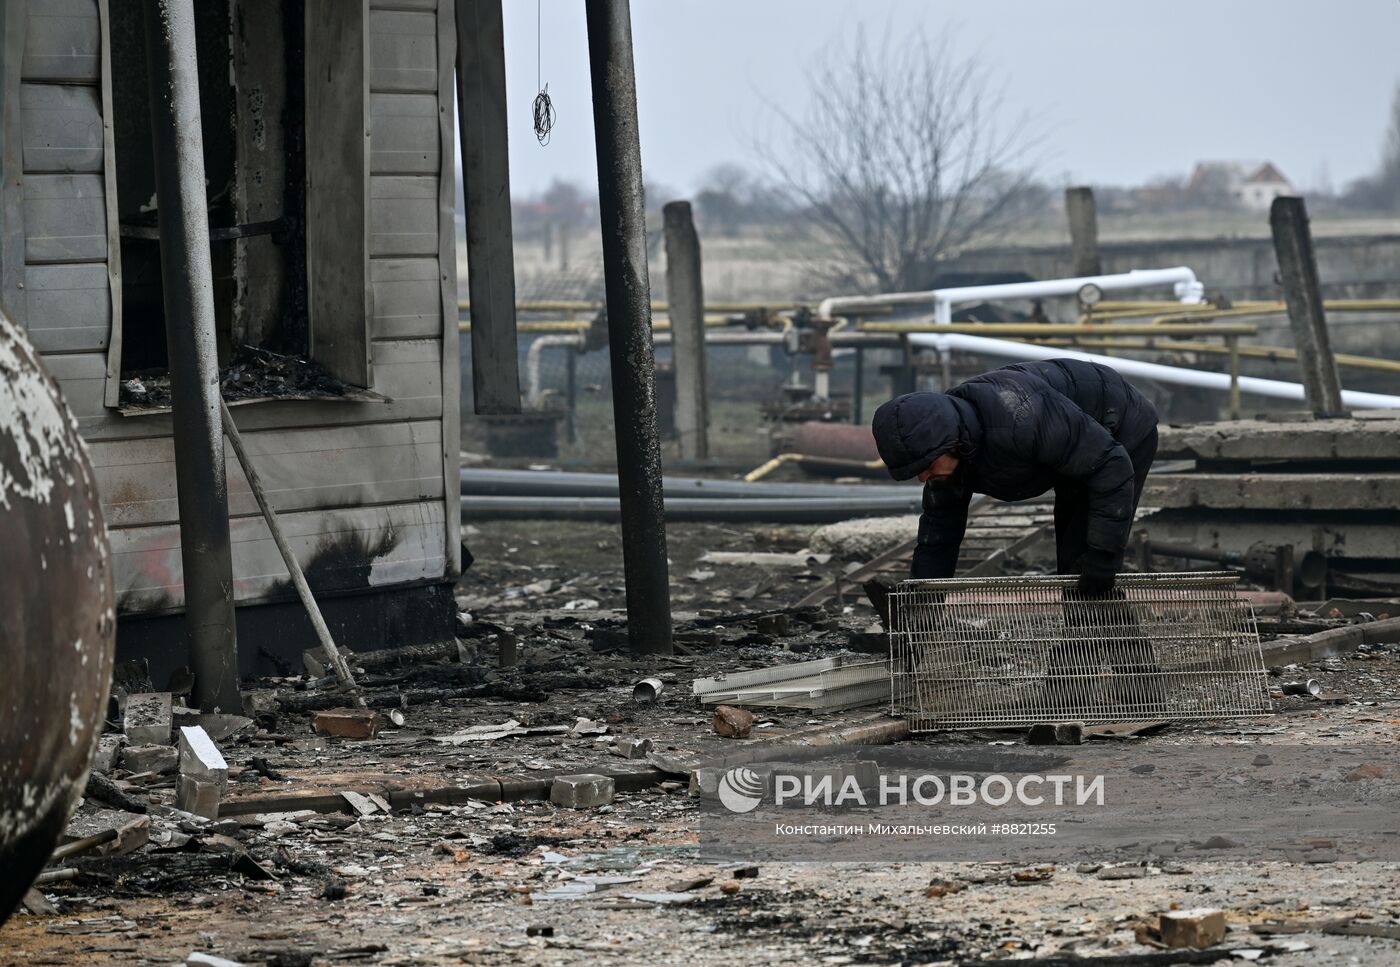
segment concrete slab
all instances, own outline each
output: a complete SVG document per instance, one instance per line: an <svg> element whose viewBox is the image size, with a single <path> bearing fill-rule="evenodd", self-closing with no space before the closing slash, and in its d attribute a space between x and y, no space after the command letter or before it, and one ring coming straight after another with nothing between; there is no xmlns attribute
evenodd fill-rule
<svg viewBox="0 0 1400 967"><path fill-rule="evenodd" d="M1163 428L1159 439L1157 459L1245 460L1400 459L1400 420L1337 419L1291 422L1243 420Z"/></svg>
<svg viewBox="0 0 1400 967"><path fill-rule="evenodd" d="M1400 473L1336 474L1262 473L1231 474L1216 473L1184 473L1180 474L1154 474L1148 478L1142 501L1158 508L1190 508L1355 511L1373 511L1400 506Z"/></svg>
<svg viewBox="0 0 1400 967"><path fill-rule="evenodd" d="M1163 542L1243 552L1258 541L1272 544L1291 543L1301 550L1316 550L1331 558L1393 559L1400 544L1400 514L1394 524L1370 521L1363 525L1349 523L1346 519L1318 520L1319 515L1297 512L1258 519L1253 515L1245 516L1234 510L1210 510L1182 508L1161 510L1139 518L1137 526L1147 531L1151 539Z"/></svg>

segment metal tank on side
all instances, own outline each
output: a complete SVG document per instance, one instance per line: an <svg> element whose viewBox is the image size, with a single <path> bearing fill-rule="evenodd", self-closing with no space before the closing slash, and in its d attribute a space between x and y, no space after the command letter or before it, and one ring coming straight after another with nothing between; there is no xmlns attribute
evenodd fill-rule
<svg viewBox="0 0 1400 967"><path fill-rule="evenodd" d="M110 552L91 465L73 416L22 330L0 311L0 575L0 792L0 923L9 916L44 865L81 796L107 704L114 648L115 618Z"/></svg>

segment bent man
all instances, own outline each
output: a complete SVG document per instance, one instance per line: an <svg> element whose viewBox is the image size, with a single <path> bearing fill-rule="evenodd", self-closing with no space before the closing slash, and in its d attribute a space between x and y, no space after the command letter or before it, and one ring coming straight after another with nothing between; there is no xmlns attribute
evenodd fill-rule
<svg viewBox="0 0 1400 967"><path fill-rule="evenodd" d="M912 566L913 578L953 577L973 493L1010 501L1035 498L1053 489L1058 574L1079 574L1079 591L1095 597L1109 592L1121 567L1135 511L1157 446L1157 414L1154 406L1111 368L1068 358L1012 365L973 377L945 393L922 392L903 395L882 405L874 414L873 429L878 452L895 480L917 478L925 483L918 538Z"/></svg>

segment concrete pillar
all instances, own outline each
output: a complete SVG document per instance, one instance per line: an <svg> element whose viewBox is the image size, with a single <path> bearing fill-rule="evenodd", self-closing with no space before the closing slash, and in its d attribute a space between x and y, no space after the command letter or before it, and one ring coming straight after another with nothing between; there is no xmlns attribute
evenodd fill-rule
<svg viewBox="0 0 1400 967"><path fill-rule="evenodd" d="M1270 213L1270 221L1281 280L1297 352L1297 358L1308 407L1317 415L1336 415L1344 412L1337 366L1331 350L1309 224L1304 201L1301 197L1282 196L1274 199Z"/></svg>
<svg viewBox="0 0 1400 967"><path fill-rule="evenodd" d="M708 414L701 248L693 222L691 204L686 201L674 201L664 205L663 212L667 269L667 296L672 336L676 400L675 421L682 460L704 460L708 458L707 424Z"/></svg>
<svg viewBox="0 0 1400 967"><path fill-rule="evenodd" d="M1087 186L1076 186L1065 189L1065 204L1071 238L1072 256L1071 276L1076 277L1103 275L1099 256L1096 205L1092 188Z"/></svg>

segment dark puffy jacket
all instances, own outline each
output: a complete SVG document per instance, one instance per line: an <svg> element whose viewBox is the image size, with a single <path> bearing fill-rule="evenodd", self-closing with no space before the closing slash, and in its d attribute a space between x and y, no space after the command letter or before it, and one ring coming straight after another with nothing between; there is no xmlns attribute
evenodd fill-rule
<svg viewBox="0 0 1400 967"><path fill-rule="evenodd" d="M961 460L952 480L926 486L913 571L915 578L953 576L973 492L1004 500L1021 500L1043 495L1061 481L1079 481L1087 490L1090 509L1087 542L1090 548L1118 555L1126 547L1134 507L1134 469L1127 452L1145 439L1157 425L1156 408L1109 367L1067 358L1013 365L974 377L944 393L911 393L889 401L877 409L872 426L878 451L896 481L914 478L942 453L954 451Z"/></svg>

